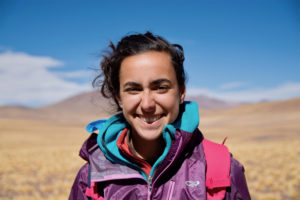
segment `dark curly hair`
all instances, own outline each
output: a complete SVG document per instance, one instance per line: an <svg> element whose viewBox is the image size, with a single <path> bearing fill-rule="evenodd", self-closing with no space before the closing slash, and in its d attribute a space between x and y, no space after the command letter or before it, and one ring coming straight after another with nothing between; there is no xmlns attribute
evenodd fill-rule
<svg viewBox="0 0 300 200"><path fill-rule="evenodd" d="M109 49L105 51L105 55L102 55L103 59L100 64L101 72L98 76L96 76L92 83L94 87L99 87L101 92L104 97L108 98L112 98L118 107L117 110L120 111L121 109L117 100L120 91L119 75L120 67L122 62L126 57L149 51L153 51L164 52L168 53L171 57L172 61L176 74L178 84L180 89L185 87L186 77L183 64L184 60L184 54L182 46L178 44L171 44L166 40L160 36L154 35L150 32L146 32L145 34L134 34L126 36L121 39L116 46L110 41Z"/></svg>

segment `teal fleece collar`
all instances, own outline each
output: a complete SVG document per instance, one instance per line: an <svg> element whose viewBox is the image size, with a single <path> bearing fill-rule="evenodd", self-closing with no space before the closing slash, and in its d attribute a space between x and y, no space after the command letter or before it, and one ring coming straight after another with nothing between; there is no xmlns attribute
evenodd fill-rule
<svg viewBox="0 0 300 200"><path fill-rule="evenodd" d="M91 133L95 131L99 130L99 133L97 137L97 142L102 151L106 157L108 159L113 162L130 166L136 169L146 178L145 173L135 164L126 159L121 153L117 146L117 140L124 128L129 128L130 126L124 117L121 112L121 114L114 115L110 118L106 120L98 120L91 123L87 125L86 130ZM172 141L174 138L176 129L180 129L186 132L193 133L197 128L199 124L199 118L198 107L196 102L190 102L186 101L180 105L180 112L177 119L174 123L166 125L163 130L162 135L166 144L165 148L162 154L154 164L151 170L150 175L151 177L157 167L163 160L169 151Z"/></svg>

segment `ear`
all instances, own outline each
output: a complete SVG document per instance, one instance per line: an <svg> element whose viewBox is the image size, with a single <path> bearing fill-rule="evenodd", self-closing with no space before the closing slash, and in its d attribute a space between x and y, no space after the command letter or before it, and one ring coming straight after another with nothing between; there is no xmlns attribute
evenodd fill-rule
<svg viewBox="0 0 300 200"><path fill-rule="evenodd" d="M180 96L180 103L181 105L184 101L186 93L186 89L184 85L181 89Z"/></svg>
<svg viewBox="0 0 300 200"><path fill-rule="evenodd" d="M117 101L120 107L123 109L123 106L122 101L119 95L116 95L115 98Z"/></svg>

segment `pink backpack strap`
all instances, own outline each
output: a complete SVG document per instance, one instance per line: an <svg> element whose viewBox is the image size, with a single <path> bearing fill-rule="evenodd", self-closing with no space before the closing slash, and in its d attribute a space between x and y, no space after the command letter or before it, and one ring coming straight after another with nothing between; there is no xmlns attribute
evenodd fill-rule
<svg viewBox="0 0 300 200"><path fill-rule="evenodd" d="M224 199L227 187L230 187L230 154L227 147L224 145L215 143L205 139L203 139L203 147L207 165L206 178L207 196L207 200L220 200Z"/></svg>
<svg viewBox="0 0 300 200"><path fill-rule="evenodd" d="M85 193L86 196L91 198L93 200L104 200L104 198L99 195L97 191L97 186L95 182L91 182L91 187L89 187L91 188L87 187Z"/></svg>

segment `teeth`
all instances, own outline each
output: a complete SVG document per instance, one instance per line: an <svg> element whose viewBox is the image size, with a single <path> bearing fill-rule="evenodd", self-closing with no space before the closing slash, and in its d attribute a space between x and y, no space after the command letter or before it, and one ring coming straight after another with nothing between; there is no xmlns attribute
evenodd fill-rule
<svg viewBox="0 0 300 200"><path fill-rule="evenodd" d="M140 119L146 122L147 123L152 123L156 121L161 118L161 115L155 115L157 116L149 117L140 116Z"/></svg>

